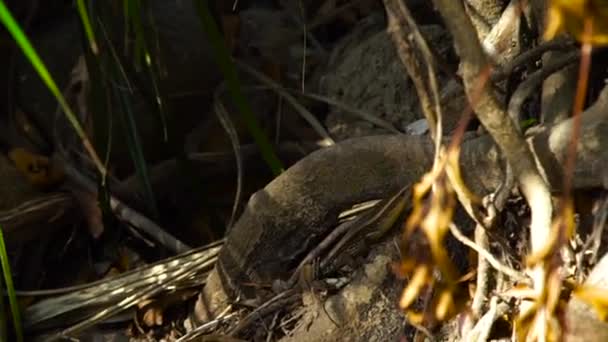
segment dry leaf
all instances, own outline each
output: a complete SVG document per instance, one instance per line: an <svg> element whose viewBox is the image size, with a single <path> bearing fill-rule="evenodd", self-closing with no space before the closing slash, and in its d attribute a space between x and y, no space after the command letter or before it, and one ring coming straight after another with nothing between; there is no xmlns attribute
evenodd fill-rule
<svg viewBox="0 0 608 342"><path fill-rule="evenodd" d="M8 156L14 164L17 170L33 185L42 189L48 189L62 182L64 178L64 174L62 168L45 156L39 155L31 152L23 148L14 148L9 151Z"/></svg>
<svg viewBox="0 0 608 342"><path fill-rule="evenodd" d="M577 297L581 300L590 305L596 310L599 319L605 322L608 322L608 289L595 286L584 285L577 288L572 294Z"/></svg>
<svg viewBox="0 0 608 342"><path fill-rule="evenodd" d="M604 0L550 0L547 16L547 25L543 36L547 40L553 39L558 33L566 32L570 34L579 41L587 41L594 45L604 45L608 44L608 1ZM584 37L584 32L585 22L591 23L591 32L590 37Z"/></svg>

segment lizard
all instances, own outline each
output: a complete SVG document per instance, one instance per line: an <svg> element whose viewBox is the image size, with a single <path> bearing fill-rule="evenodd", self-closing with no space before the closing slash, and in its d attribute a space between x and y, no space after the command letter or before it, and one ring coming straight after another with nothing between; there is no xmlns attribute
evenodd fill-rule
<svg viewBox="0 0 608 342"><path fill-rule="evenodd" d="M364 251L370 244L377 241L386 235L405 211L410 209L410 192L411 186L408 184L402 188L395 194L381 201L367 213L363 214L361 218L360 223L350 228L325 256L320 264L320 271L324 274L330 273L343 264L346 258L352 257L357 255Z"/></svg>
<svg viewBox="0 0 608 342"><path fill-rule="evenodd" d="M379 202L368 211L352 221L347 222L335 229L315 248L305 257L293 273L286 285L291 288L301 277L301 273L308 269L309 265L318 261L320 256L331 244L335 243L321 262L314 277L330 273L340 266L346 258L354 256L362 252L368 244L378 240L386 234L405 210L409 209L410 199L410 185L406 185L395 194Z"/></svg>

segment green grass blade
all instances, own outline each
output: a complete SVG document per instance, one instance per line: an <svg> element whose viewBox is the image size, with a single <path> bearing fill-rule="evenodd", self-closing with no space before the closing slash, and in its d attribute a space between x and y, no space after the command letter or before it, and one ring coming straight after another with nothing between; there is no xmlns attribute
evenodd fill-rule
<svg viewBox="0 0 608 342"><path fill-rule="evenodd" d="M262 156L272 171L274 175L280 174L284 169L283 165L276 155L268 138L263 132L241 88L237 72L230 55L224 44L221 34L212 16L208 7L208 1L204 0L197 0L195 3L204 30L213 48L216 61L222 72L226 81L227 86L233 100L240 112L253 138L260 149Z"/></svg>
<svg viewBox="0 0 608 342"><path fill-rule="evenodd" d="M94 55L97 55L99 52L94 33L88 13L84 0L77 0L76 2L79 15L81 19L90 48Z"/></svg>
<svg viewBox="0 0 608 342"><path fill-rule="evenodd" d="M124 133L127 140L127 145L130 155L135 167L136 175L140 182L142 189L145 201L149 211L155 218L159 218L159 213L151 184L147 165L138 132L130 100L125 92L132 93L132 86L119 57L110 40L104 25L100 22L100 31L103 38L102 42L106 42L108 54L100 57L105 59L106 69L110 71L105 75L112 78L111 84L118 84L118 86L111 87L114 99L120 100L122 110L120 115L123 125Z"/></svg>
<svg viewBox="0 0 608 342"><path fill-rule="evenodd" d="M2 22L30 62L49 90L57 100L67 118L82 141L85 148L89 154L102 176L105 176L106 171L80 123L71 109L46 67L22 30L12 16L5 4L3 0L0 0L0 22Z"/></svg>
<svg viewBox="0 0 608 342"><path fill-rule="evenodd" d="M135 54L134 61L137 66L143 61L150 78L150 82L155 96L155 102L158 108L163 129L163 139L166 143L168 139L167 118L167 111L165 107L165 102L164 97L159 88L160 72L156 66L158 61L153 61L159 58L159 56L153 56L150 51L149 47L149 42L156 38L154 30L155 25L149 25L147 31L144 27L142 15L142 11L146 9L140 0L126 0L126 6L125 19L133 29L135 37Z"/></svg>
<svg viewBox="0 0 608 342"><path fill-rule="evenodd" d="M19 342L23 341L23 332L21 322L21 317L16 295L15 292L10 269L10 265L6 248L4 241L2 227L0 227L0 263L2 270L4 278L4 282L6 285L6 290L8 295L12 318L14 328L17 340Z"/></svg>
<svg viewBox="0 0 608 342"><path fill-rule="evenodd" d="M135 39L134 61L137 68L136 69L138 70L144 54L146 50L145 43L144 35L144 31L141 19L141 4L139 0L126 0L126 3L128 11L126 15L128 16L128 20L132 26Z"/></svg>
<svg viewBox="0 0 608 342"><path fill-rule="evenodd" d="M4 299L4 295L0 295L0 342L3 342L8 341L7 330L7 319L5 310ZM3 284L2 277L0 277L0 294L1 294L5 293Z"/></svg>

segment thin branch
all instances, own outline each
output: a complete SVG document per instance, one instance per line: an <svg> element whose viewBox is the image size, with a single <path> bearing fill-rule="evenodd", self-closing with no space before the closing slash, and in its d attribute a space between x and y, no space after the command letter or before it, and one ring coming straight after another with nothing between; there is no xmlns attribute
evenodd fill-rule
<svg viewBox="0 0 608 342"><path fill-rule="evenodd" d="M464 340L469 341L487 341L489 337L493 325L496 320L507 313L509 309L508 305L504 303L498 303L498 297L493 297L490 302L490 308L483 317L482 316L476 325L469 333L464 335L465 336Z"/></svg>
<svg viewBox="0 0 608 342"><path fill-rule="evenodd" d="M226 90L225 83L223 83L216 91L214 97L214 111L230 140L234 153L236 164L237 175L235 196L231 216L227 226L227 232L231 229L234 224L242 194L243 182L243 172L244 174L242 156L240 150L240 144L238 134L234 125L223 103L220 94Z"/></svg>
<svg viewBox="0 0 608 342"><path fill-rule="evenodd" d="M513 170L514 175L531 210L532 215L530 228L532 253L542 250L549 239L553 208L549 188L545 180L541 175L528 145L514 123L508 116L504 107L498 99L491 85L486 82L480 84L479 77L489 71L489 64L469 18L466 14L461 1L445 0L435 0L434 2L441 13L449 30L452 34L461 59L461 67L465 88L469 101L481 123L486 128L502 151ZM534 274L534 286L538 288L544 288L544 272L542 268L536 268Z"/></svg>
<svg viewBox="0 0 608 342"><path fill-rule="evenodd" d="M535 61L540 59L545 52L557 50L558 51L570 51L574 45L572 40L566 39L556 39L551 41L543 43L520 54L501 68L497 70L495 70L491 77L493 82L498 82L508 77L514 70L522 65Z"/></svg>
<svg viewBox="0 0 608 342"><path fill-rule="evenodd" d="M519 85L509 101L508 110L508 115L514 122L517 128L519 128L521 108L526 99L538 88L547 77L554 73L575 62L579 59L580 55L579 51L575 51L556 60L552 63L543 67L535 72Z"/></svg>
<svg viewBox="0 0 608 342"><path fill-rule="evenodd" d="M437 88L434 67L435 62L429 48L417 27L409 11L405 5L401 0L384 0L388 21L387 31L391 36L397 50L399 57L407 71L410 78L414 84L417 92L422 110L429 124L431 135L438 146L440 145L441 137L441 115L440 100ZM418 52L422 54L422 59L416 54ZM416 43L417 51L412 42Z"/></svg>
<svg viewBox="0 0 608 342"><path fill-rule="evenodd" d="M488 262L493 268L502 273L517 281L524 283L529 283L529 279L522 273L507 266L503 264L494 257L491 253L474 242L464 235L460 231L456 225L452 223L450 226L450 231L454 236L458 240L465 245L476 251L479 255L488 261Z"/></svg>
<svg viewBox="0 0 608 342"><path fill-rule="evenodd" d="M257 320L269 314L290 304L297 302L301 298L301 294L294 289L290 289L282 292L273 297L258 307L241 320L237 326L232 329L229 333L230 336L235 336L250 326Z"/></svg>
<svg viewBox="0 0 608 342"><path fill-rule="evenodd" d="M310 125L324 140L329 145L334 145L335 142L328 132L314 115L303 106L279 84L268 77L257 71L245 63L235 59L234 62L236 66L255 78L262 83L270 87L279 95L287 101L300 115L303 119L307 121Z"/></svg>
<svg viewBox="0 0 608 342"><path fill-rule="evenodd" d="M491 291L491 283L494 278L493 270L491 268L487 258L478 257L477 268L476 287L471 306L471 315L466 321L466 323L463 329L465 336L473 328L472 325L483 312L487 300ZM489 251L490 247L488 236L485 228L478 224L477 223L475 230L475 242L480 250Z"/></svg>
<svg viewBox="0 0 608 342"><path fill-rule="evenodd" d="M172 251L178 253L182 253L191 249L191 247L182 242L164 230L157 224L140 213L131 208L115 197L111 196L110 201L110 205L115 215L120 219L148 234L163 246ZM65 173L70 179L83 188L92 193L96 193L96 188L93 182L77 170L66 161L64 163Z"/></svg>

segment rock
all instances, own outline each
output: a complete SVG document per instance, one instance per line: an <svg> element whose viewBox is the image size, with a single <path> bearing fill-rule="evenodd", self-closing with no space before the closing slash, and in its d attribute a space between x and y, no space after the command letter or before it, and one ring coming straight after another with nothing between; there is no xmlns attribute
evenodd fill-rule
<svg viewBox="0 0 608 342"><path fill-rule="evenodd" d="M423 117L415 88L409 78L406 70L398 56L392 39L385 29L385 20L380 16L372 15L360 22L350 35L344 38L333 51L325 72L326 76L321 77L321 87L328 97L344 104L385 120L401 130L412 122ZM326 124L331 133L337 140L368 135L389 133L371 123L334 108L327 117ZM419 27L429 43L444 57L450 54L451 43L447 34L442 28L436 25L428 25ZM460 113L458 108L463 108L465 102L462 90L448 97L444 104L453 115L443 115L447 127L443 129L448 132L453 128ZM445 93L449 85L448 78L439 74L438 81L440 92Z"/></svg>

